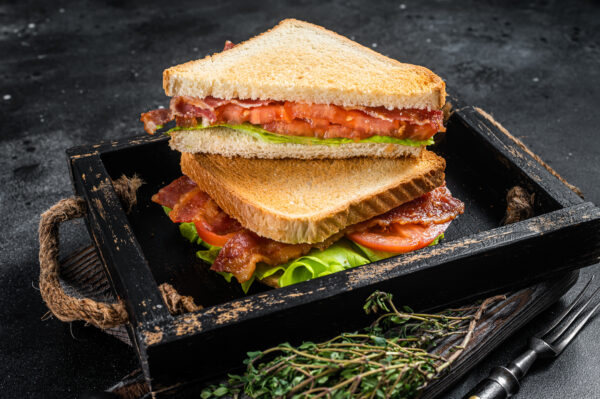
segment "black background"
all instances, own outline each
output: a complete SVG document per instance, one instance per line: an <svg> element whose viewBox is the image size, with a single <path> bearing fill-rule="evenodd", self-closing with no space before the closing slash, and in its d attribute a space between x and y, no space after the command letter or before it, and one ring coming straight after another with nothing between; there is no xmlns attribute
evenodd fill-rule
<svg viewBox="0 0 600 399"><path fill-rule="evenodd" d="M64 151L67 147L142 134L139 113L167 104L162 87L161 73L164 68L220 50L225 40L242 41L269 28L286 16L318 23L401 61L427 66L446 80L449 93L488 111L574 185L580 186L588 200L600 205L600 116L595 107L600 94L600 5L597 1L467 2L445 1L434 2L414 1L375 2L335 1L330 3L295 0L250 2L236 1L215 2L184 1L159 4L110 1L0 2L0 390L2 397L76 397L80 391L106 388L137 366L132 349L83 323L66 324L44 316L46 309L38 293L37 228L40 213L61 198L72 195ZM519 398L591 398L600 396L600 316L586 328L557 361L536 366L524 383ZM446 395L458 399L495 365L505 363L523 348L528 336L560 309L564 300L506 342ZM88 241L83 224L72 223L62 231L64 253ZM584 270L583 277L600 272L598 265Z"/></svg>

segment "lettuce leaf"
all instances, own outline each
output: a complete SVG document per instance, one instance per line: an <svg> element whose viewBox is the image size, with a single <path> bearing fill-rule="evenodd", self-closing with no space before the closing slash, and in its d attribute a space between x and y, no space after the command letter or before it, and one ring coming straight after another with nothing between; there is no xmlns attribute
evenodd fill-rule
<svg viewBox="0 0 600 399"><path fill-rule="evenodd" d="M275 275L279 275L279 283L280 287L287 286L358 266L370 263L369 259L354 248L352 242L346 239L341 239L326 249L325 250L313 249L308 254L284 264L275 267L264 264L258 264L254 274L258 280Z"/></svg>
<svg viewBox="0 0 600 399"><path fill-rule="evenodd" d="M396 253L393 253L373 250L363 246L357 243L353 242L353 243L357 248L361 250L364 255L368 258L370 262L374 262L391 257L397 255Z"/></svg>
<svg viewBox="0 0 600 399"><path fill-rule="evenodd" d="M250 135L258 139L266 142L279 144L284 143L288 143L314 145L338 145L348 143L387 143L404 145L409 146L425 146L434 144L434 138L420 141L408 139L400 139L388 136L372 136L368 138L357 141L346 138L332 138L322 139L315 137L298 136L282 135L270 132L252 124L245 123L236 125L225 124L221 124L210 126L204 126L200 125L192 127L175 127L166 132L167 135L174 131L189 130L198 130L216 126L227 127Z"/></svg>
<svg viewBox="0 0 600 399"><path fill-rule="evenodd" d="M323 276L340 271L370 263L397 255L396 253L377 251L372 250L344 238L324 250L314 249L306 255L282 265L274 267L259 263L253 276L260 280L261 279L275 275L279 275L279 286L283 287ZM437 244L444 234L440 234L429 246Z"/></svg>
<svg viewBox="0 0 600 399"><path fill-rule="evenodd" d="M433 246L438 244L440 240L444 238L444 233L441 233L440 235L436 237L434 241L431 242L428 246L428 247Z"/></svg>

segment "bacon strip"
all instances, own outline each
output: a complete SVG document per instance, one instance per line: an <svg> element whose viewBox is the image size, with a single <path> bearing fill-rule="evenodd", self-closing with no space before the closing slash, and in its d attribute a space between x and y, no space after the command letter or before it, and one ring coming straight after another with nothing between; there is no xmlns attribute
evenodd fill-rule
<svg viewBox="0 0 600 399"><path fill-rule="evenodd" d="M214 123L216 120L216 115L214 111L215 107L219 106L227 102L226 101L215 99L208 97L204 99L200 99L192 97L182 96L176 96L171 99L170 106L171 115L174 117L191 118L204 118L210 123Z"/></svg>
<svg viewBox="0 0 600 399"><path fill-rule="evenodd" d="M211 270L232 273L240 283L248 281L256 269L257 263L262 262L274 266L282 264L306 254L313 248L325 249L346 234L367 229L375 225L388 226L393 223L405 224L414 223L425 225L435 224L440 225L448 223L464 211L464 205L460 200L453 198L449 190L444 185L410 202L404 204L368 221L354 225L318 244L287 244L261 237L243 227L219 208L217 204L190 179L184 175L162 189L152 197L153 201L173 209L169 215L173 222L202 222L207 229L219 235L234 233L236 234L226 242L212 266Z"/></svg>
<svg viewBox="0 0 600 399"><path fill-rule="evenodd" d="M157 109L141 114L140 120L143 122L145 131L150 134L154 134L155 131L161 126L173 120L170 109Z"/></svg>
<svg viewBox="0 0 600 399"><path fill-rule="evenodd" d="M197 188L196 183L186 176L182 176L161 189L157 193L152 196L151 200L154 202L166 207L173 209L183 195L196 188Z"/></svg>
<svg viewBox="0 0 600 399"><path fill-rule="evenodd" d="M250 279L256 268L257 263L262 262L273 266L283 264L292 259L297 258L309 252L312 248L312 244L285 244L266 238L260 237L254 233L244 229L234 235L221 249L217 258L211 267L211 270L232 273L240 283L247 281Z"/></svg>
<svg viewBox="0 0 600 399"><path fill-rule="evenodd" d="M419 224L423 225L438 224L443 224L452 220L464 212L464 203L453 197L449 189L445 185L435 189L430 192L423 195L414 200L401 205L391 210L384 214L350 227L351 231L362 231L367 229L376 225L384 227L394 223L397 224Z"/></svg>
<svg viewBox="0 0 600 399"><path fill-rule="evenodd" d="M271 239L261 237L248 230L243 229L230 239L226 243L221 249L215 261L211 267L211 270L232 273L241 284L250 279L256 268L257 263L261 262L271 266L275 266L284 264L291 260L296 259L308 253L311 249L316 248L323 250L330 246L345 234L340 232L321 243L313 244L288 244L275 241Z"/></svg>
<svg viewBox="0 0 600 399"><path fill-rule="evenodd" d="M202 99L186 96L176 96L171 99L169 109L160 109L147 112L142 114L140 119L144 124L145 131L150 134L154 134L159 126L161 126L173 120L177 121L177 126L182 127L193 127L199 125L221 123L226 122L223 120L218 120L217 109L227 105L231 105L244 110L259 107L263 107L273 102L269 100L246 100L240 99L224 100L211 97L207 97ZM243 121L234 122L235 123L242 123Z"/></svg>
<svg viewBox="0 0 600 399"><path fill-rule="evenodd" d="M413 123L411 124L423 125L431 123L438 125L443 126L443 112L431 112L426 110L416 109L399 109L389 110L384 107L357 107L355 108L373 117L388 121L398 120Z"/></svg>
<svg viewBox="0 0 600 399"><path fill-rule="evenodd" d="M168 216L174 223L199 222L208 230L220 235L223 235L239 231L243 228L238 221L232 218L224 212L209 195L200 190L194 182L186 176L183 176L162 189L152 197L152 201L168 207L172 209Z"/></svg>

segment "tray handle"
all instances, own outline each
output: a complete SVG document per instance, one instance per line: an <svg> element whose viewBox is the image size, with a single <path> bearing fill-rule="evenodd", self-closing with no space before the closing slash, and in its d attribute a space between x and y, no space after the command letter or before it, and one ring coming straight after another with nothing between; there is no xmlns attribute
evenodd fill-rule
<svg viewBox="0 0 600 399"><path fill-rule="evenodd" d="M87 208L84 200L77 196L61 200L42 214L39 226L39 244L40 280L39 284L41 295L50 311L59 319L66 322L81 320L102 329L111 328L128 323L128 315L124 303L120 298L114 303L99 302L88 298L77 298L67 295L60 284L59 277L60 264L58 260L59 248L59 227L61 223L84 216ZM200 310L203 306L196 305L192 297L180 295L169 283L163 283L158 287L164 302L171 314L180 314ZM136 190L143 183L136 176L129 178L123 176L112 183L123 204L127 211L136 203Z"/></svg>
<svg viewBox="0 0 600 399"><path fill-rule="evenodd" d="M99 302L86 298L76 298L66 294L60 284L59 279L60 264L58 260L59 246L59 227L62 222L83 217L86 211L85 201L77 196L61 200L41 215L39 230L39 244L40 280L39 284L41 295L50 311L59 319L66 322L77 320L82 320L102 329L112 328L128 322L128 316L123 301L119 299L116 303L107 303Z"/></svg>

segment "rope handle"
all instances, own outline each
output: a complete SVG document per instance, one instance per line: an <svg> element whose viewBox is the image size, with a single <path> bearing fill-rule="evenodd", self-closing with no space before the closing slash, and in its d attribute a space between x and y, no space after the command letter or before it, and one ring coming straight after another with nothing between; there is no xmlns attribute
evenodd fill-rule
<svg viewBox="0 0 600 399"><path fill-rule="evenodd" d="M59 281L60 264L58 260L59 248L59 227L61 223L84 216L86 212L86 205L84 200L76 196L61 200L42 214L39 226L39 244L40 280L39 284L41 295L50 311L59 319L66 322L81 320L102 329L111 328L128 323L128 316L124 302L119 298L116 303L108 303L100 302L87 298L77 298L66 295ZM167 307L172 314L179 314L196 311L203 308L194 303L193 298L188 296L181 296L169 283L164 283L159 286L160 292ZM135 203L135 191L141 184L141 180L135 177L129 178L123 176L113 182L116 191L126 204L126 208L131 208Z"/></svg>
<svg viewBox="0 0 600 399"><path fill-rule="evenodd" d="M127 323L128 317L124 303L120 299L115 303L106 303L98 302L88 298L77 298L67 295L62 288L59 281L59 275L60 265L58 261L59 247L59 225L63 222L85 216L85 201L77 196L61 200L41 215L39 230L40 292L47 306L54 315L59 319L66 322L77 320L82 320L102 329L110 328Z"/></svg>

